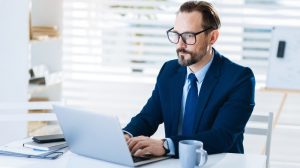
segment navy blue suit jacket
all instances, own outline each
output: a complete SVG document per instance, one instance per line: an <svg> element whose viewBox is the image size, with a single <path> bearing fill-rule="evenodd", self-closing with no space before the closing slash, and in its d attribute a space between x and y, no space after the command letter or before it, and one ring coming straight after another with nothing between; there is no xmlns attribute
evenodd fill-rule
<svg viewBox="0 0 300 168"><path fill-rule="evenodd" d="M197 103L197 115L195 119L195 124L193 128L193 136L189 137L178 135L178 125L181 111L183 88L187 72L185 67L178 64L178 60L172 60L165 63L161 69L157 78L157 82L151 96L141 112L131 119L131 122L123 129L136 136L142 135L149 136L154 134L160 124L164 122L165 132L165 136L173 140L175 147L175 157L178 156L178 141L186 139L193 139L202 141L204 144L204 148L210 154L226 152L235 153L243 153L243 135L245 126L253 110L254 106L255 78L250 68L240 66L234 63L214 50L214 58L211 65L204 78Z"/></svg>

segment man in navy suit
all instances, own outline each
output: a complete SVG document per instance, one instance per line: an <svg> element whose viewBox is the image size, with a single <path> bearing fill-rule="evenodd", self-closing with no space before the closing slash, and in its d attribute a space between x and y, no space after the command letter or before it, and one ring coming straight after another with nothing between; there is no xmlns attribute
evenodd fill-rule
<svg viewBox="0 0 300 168"><path fill-rule="evenodd" d="M243 135L245 126L253 110L255 104L254 101L255 79L253 74L250 68L244 67L232 62L212 47L219 37L220 20L216 11L210 3L202 1L191 1L183 3L177 14L174 27L167 31L167 35L171 43L176 44L176 48L178 59L166 62L162 67L157 78L157 82L150 98L139 114L132 118L131 122L123 129L131 153L136 156L143 156L150 154L155 156L170 155L178 156L178 145L180 140L190 139L202 141L204 145L204 149L210 154L226 152L235 153L243 153ZM165 139L155 139L149 137L154 134L161 123L164 123L165 131Z"/></svg>

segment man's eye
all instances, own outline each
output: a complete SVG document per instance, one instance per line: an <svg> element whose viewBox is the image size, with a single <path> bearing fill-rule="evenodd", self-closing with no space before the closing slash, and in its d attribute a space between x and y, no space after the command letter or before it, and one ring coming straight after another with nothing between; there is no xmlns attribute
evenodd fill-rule
<svg viewBox="0 0 300 168"><path fill-rule="evenodd" d="M187 38L191 38L195 35L191 34L185 34L183 35Z"/></svg>

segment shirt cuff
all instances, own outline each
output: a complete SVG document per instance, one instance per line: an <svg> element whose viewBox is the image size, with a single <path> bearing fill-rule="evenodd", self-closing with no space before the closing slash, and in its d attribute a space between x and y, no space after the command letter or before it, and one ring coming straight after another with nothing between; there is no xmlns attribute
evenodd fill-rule
<svg viewBox="0 0 300 168"><path fill-rule="evenodd" d="M124 134L125 133L128 134L130 137L131 139L133 136L130 132L123 130L122 130Z"/></svg>
<svg viewBox="0 0 300 168"><path fill-rule="evenodd" d="M175 147L173 141L169 138L164 138L167 140L170 152L166 154L169 156L171 156L175 155Z"/></svg>

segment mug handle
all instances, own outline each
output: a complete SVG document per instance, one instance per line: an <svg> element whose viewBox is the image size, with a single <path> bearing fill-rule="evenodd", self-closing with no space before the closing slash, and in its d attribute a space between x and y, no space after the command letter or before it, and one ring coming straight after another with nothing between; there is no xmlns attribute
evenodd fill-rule
<svg viewBox="0 0 300 168"><path fill-rule="evenodd" d="M203 149L198 149L197 148L196 153L198 153L201 158L202 165L200 162L199 165L196 166L201 167L206 164L208 158L207 151ZM202 156L204 156L204 160L205 159L202 163Z"/></svg>

